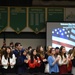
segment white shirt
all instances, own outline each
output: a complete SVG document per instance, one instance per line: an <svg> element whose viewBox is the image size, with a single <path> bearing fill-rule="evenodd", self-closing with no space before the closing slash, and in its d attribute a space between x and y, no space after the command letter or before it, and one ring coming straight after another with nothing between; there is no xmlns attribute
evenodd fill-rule
<svg viewBox="0 0 75 75"><path fill-rule="evenodd" d="M58 57L59 58L58 63L59 65L67 65L68 64L68 60L67 57L65 58L63 54L62 58L61 57L59 54ZM67 60L64 62L65 59ZM63 59L62 59L63 58Z"/></svg>
<svg viewBox="0 0 75 75"><path fill-rule="evenodd" d="M8 59L5 59L5 58L3 54L1 62L3 66L3 68L7 69L8 67ZM13 53L12 58L9 59L10 63L11 64L13 64L9 67L13 68L16 63L16 58L14 54Z"/></svg>

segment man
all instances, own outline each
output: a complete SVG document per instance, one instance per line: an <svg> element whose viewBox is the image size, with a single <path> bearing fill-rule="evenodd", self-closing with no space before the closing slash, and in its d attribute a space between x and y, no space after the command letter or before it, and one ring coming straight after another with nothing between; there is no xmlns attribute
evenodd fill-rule
<svg viewBox="0 0 75 75"><path fill-rule="evenodd" d="M59 52L59 47L57 47L55 48L56 54L56 58L58 56Z"/></svg>

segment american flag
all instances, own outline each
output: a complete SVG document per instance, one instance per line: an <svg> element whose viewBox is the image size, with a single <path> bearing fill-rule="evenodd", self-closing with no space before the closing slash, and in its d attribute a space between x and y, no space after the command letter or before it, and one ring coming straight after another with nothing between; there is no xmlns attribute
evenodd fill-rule
<svg viewBox="0 0 75 75"><path fill-rule="evenodd" d="M61 28L55 28L57 29L53 29L52 32L52 47L56 47L65 46L67 50L67 51L72 48L73 48L74 45L75 47L75 29L71 29Z"/></svg>

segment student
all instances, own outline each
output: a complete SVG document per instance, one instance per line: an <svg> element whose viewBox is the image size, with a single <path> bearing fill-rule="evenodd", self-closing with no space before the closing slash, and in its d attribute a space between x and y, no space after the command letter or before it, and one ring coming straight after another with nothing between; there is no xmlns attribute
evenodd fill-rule
<svg viewBox="0 0 75 75"><path fill-rule="evenodd" d="M72 74L75 74L75 45L73 48L73 52L71 56L72 60Z"/></svg>
<svg viewBox="0 0 75 75"><path fill-rule="evenodd" d="M28 58L29 71L29 72L33 74L33 73L37 73L39 69L37 68L40 67L41 63L40 59L37 55L37 53L35 49L32 49L31 51L30 58Z"/></svg>
<svg viewBox="0 0 75 75"><path fill-rule="evenodd" d="M28 48L28 52L30 55L32 48L32 46L29 46Z"/></svg>
<svg viewBox="0 0 75 75"><path fill-rule="evenodd" d="M55 53L56 57L59 55L59 47L57 47L55 48L56 54Z"/></svg>
<svg viewBox="0 0 75 75"><path fill-rule="evenodd" d="M1 64L2 56L2 50L0 48L0 74L2 74L2 62Z"/></svg>
<svg viewBox="0 0 75 75"><path fill-rule="evenodd" d="M68 61L66 53L66 50L64 46L61 46L60 49L60 51L58 56L59 60L58 61L59 67L59 71L60 75L63 74L69 73L68 72L67 67Z"/></svg>
<svg viewBox="0 0 75 75"><path fill-rule="evenodd" d="M72 71L72 61L71 57L72 53L72 49L70 49L68 53L68 63L67 65L68 73L70 73L71 75Z"/></svg>
<svg viewBox="0 0 75 75"><path fill-rule="evenodd" d="M15 50L14 48L13 53L16 57L16 58L15 71L16 75L18 73L18 69L19 63L18 64L19 60L18 62L21 52L21 50L19 50L21 46L21 43L17 42L15 44Z"/></svg>
<svg viewBox="0 0 75 75"><path fill-rule="evenodd" d="M21 75L28 72L28 68L27 63L28 63L26 55L27 55L27 53L24 49L24 51L22 51L20 57L19 55L18 64L19 62L18 69L18 75Z"/></svg>
<svg viewBox="0 0 75 75"><path fill-rule="evenodd" d="M50 50L52 47L53 46L48 46L45 54L46 54L46 55L47 60L49 55L50 57ZM47 63L45 65L45 69L44 73L48 74L50 69L49 66L48 60Z"/></svg>
<svg viewBox="0 0 75 75"><path fill-rule="evenodd" d="M58 74L59 73L58 62L59 58L56 58L55 55L55 49L53 48L50 49L50 54L52 54L48 57L48 61L50 70L49 69L50 74Z"/></svg>
<svg viewBox="0 0 75 75"><path fill-rule="evenodd" d="M47 61L46 54L44 49L40 44L38 47L37 45L36 51L37 49L37 53L41 60L41 66L39 68L39 72L44 73L45 69L45 65Z"/></svg>
<svg viewBox="0 0 75 75"><path fill-rule="evenodd" d="M11 41L9 45L12 51L14 50L14 43L12 42Z"/></svg>
<svg viewBox="0 0 75 75"><path fill-rule="evenodd" d="M2 58L1 62L3 66L3 74L8 72L12 72L15 64L16 64L16 59L15 55L11 52L11 48L9 46L7 47L6 48L6 49L3 55L2 54Z"/></svg>

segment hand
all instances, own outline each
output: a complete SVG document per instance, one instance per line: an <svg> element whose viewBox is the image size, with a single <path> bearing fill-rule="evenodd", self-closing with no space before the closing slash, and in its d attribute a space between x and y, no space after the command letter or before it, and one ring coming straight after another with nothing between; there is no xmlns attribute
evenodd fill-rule
<svg viewBox="0 0 75 75"><path fill-rule="evenodd" d="M68 61L71 61L71 58L67 58Z"/></svg>
<svg viewBox="0 0 75 75"><path fill-rule="evenodd" d="M43 59L43 62L46 62L47 60L48 59Z"/></svg>
<svg viewBox="0 0 75 75"><path fill-rule="evenodd" d="M59 57L58 57L55 59L56 63L59 59Z"/></svg>
<svg viewBox="0 0 75 75"><path fill-rule="evenodd" d="M39 59L39 57L36 58Z"/></svg>
<svg viewBox="0 0 75 75"><path fill-rule="evenodd" d="M7 64L8 65L10 65L9 61Z"/></svg>
<svg viewBox="0 0 75 75"><path fill-rule="evenodd" d="M38 63L42 62L40 61L39 59Z"/></svg>
<svg viewBox="0 0 75 75"><path fill-rule="evenodd" d="M14 66L12 65L14 64L10 63L11 66Z"/></svg>
<svg viewBox="0 0 75 75"><path fill-rule="evenodd" d="M68 60L66 58L62 61L66 62Z"/></svg>
<svg viewBox="0 0 75 75"><path fill-rule="evenodd" d="M24 60L25 63L28 63L28 60Z"/></svg>

